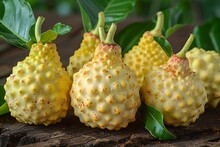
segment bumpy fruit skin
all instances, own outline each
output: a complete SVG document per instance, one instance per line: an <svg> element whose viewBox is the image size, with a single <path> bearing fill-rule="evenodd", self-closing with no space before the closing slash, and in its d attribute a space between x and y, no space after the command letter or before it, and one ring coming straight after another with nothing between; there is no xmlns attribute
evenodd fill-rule
<svg viewBox="0 0 220 147"><path fill-rule="evenodd" d="M6 92L5 99L7 102L12 116L16 118L19 122L31 124L42 124L46 125L54 124L61 121L66 115L70 101L69 92L71 86L71 82L70 77L67 71L63 68L58 55L55 44L52 43L44 45L40 43L36 43L38 44L33 44L29 55L22 61L18 62L17 66L13 67L12 73L7 79L6 83L4 87Z"/></svg>
<svg viewBox="0 0 220 147"><path fill-rule="evenodd" d="M144 75L149 74L147 73L153 69L153 68L166 63L168 61L168 57L160 46L156 41L155 42L152 34L148 31L144 33L137 46L135 46L127 53L125 55L123 59L123 62L135 73L138 78L139 84L142 85L144 79Z"/></svg>
<svg viewBox="0 0 220 147"><path fill-rule="evenodd" d="M208 97L208 106L214 107L218 107L217 106L220 100L220 55L214 51L206 51L202 49L197 48L193 48L193 49L187 52L186 55L189 60L190 66L192 70L196 72L197 76L204 82Z"/></svg>
<svg viewBox="0 0 220 147"><path fill-rule="evenodd" d="M69 73L72 79L73 74L79 71L79 69L83 67L83 66L86 62L91 61L94 55L95 49L98 45L100 42L100 40L98 36L93 34L89 32L85 32L87 33L84 33L83 40L81 44L79 49L75 51L74 55L70 57L69 61L69 65L67 66L67 70Z"/></svg>
<svg viewBox="0 0 220 147"><path fill-rule="evenodd" d="M129 122L135 121L135 117L137 110L141 103L139 95L139 91L140 87L133 72L122 62L121 55L121 48L117 45L108 45L100 43L95 52L94 58L89 62L84 65L74 76L72 87L70 92L71 98L71 104L74 109L75 115L79 117L81 122L93 128L98 127L103 129L106 128L110 130L118 130L127 127Z"/></svg>
<svg viewBox="0 0 220 147"><path fill-rule="evenodd" d="M190 70L188 60L186 59L182 59L176 56L177 55L173 55L168 61L167 65L162 65L149 72L145 77L145 79L141 88L141 92L142 96L144 102L154 107L163 113L165 123L169 125L176 126L188 126L192 122L193 122L198 118L200 114L204 112L204 107L207 102L207 94L204 86L201 80L198 79L195 73ZM178 63L182 62L182 64Z"/></svg>

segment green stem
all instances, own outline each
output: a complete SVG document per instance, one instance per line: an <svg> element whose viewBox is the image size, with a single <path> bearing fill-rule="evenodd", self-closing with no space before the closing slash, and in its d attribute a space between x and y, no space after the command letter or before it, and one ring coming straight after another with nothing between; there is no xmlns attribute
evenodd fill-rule
<svg viewBox="0 0 220 147"><path fill-rule="evenodd" d="M114 39L114 37L117 27L115 23L112 23L112 24L107 34L107 36L104 42L104 43L109 44L115 44Z"/></svg>
<svg viewBox="0 0 220 147"><path fill-rule="evenodd" d="M160 10L157 14L157 20L155 28L149 32L154 36L161 36L162 35L162 31L164 23L164 16L162 12Z"/></svg>
<svg viewBox="0 0 220 147"><path fill-rule="evenodd" d="M104 42L106 38L106 35L103 27L99 27L99 34L101 42Z"/></svg>
<svg viewBox="0 0 220 147"><path fill-rule="evenodd" d="M185 44L181 50L181 51L176 54L178 57L182 58L186 58L185 53L186 55L186 53L190 47L194 39L194 35L192 34L190 34L190 36Z"/></svg>
<svg viewBox="0 0 220 147"><path fill-rule="evenodd" d="M104 12L100 12L98 15L98 22L96 26L91 32L93 34L98 36L99 34L99 27L104 27L105 21L105 19Z"/></svg>
<svg viewBox="0 0 220 147"><path fill-rule="evenodd" d="M40 16L39 16L36 22L35 29L35 33L36 41L39 42L40 42L41 38L41 27L45 19L44 17Z"/></svg>

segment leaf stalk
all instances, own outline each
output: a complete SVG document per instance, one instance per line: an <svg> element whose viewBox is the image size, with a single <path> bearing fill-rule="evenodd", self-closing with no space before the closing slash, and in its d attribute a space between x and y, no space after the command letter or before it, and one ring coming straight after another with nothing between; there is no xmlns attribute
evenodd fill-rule
<svg viewBox="0 0 220 147"><path fill-rule="evenodd" d="M181 50L181 51L176 54L178 57L182 58L186 58L186 55L185 55L188 50L190 47L194 39L194 35L192 34L190 34L190 36L185 44Z"/></svg>
<svg viewBox="0 0 220 147"><path fill-rule="evenodd" d="M100 12L98 15L98 22L96 26L91 32L93 34L99 36L99 27L104 27L105 21L105 19L104 12Z"/></svg>
<svg viewBox="0 0 220 147"><path fill-rule="evenodd" d="M154 36L162 36L162 32L164 21L164 16L162 12L160 10L157 14L157 20L155 28L149 32Z"/></svg>
<svg viewBox="0 0 220 147"><path fill-rule="evenodd" d="M105 40L104 39L104 43L109 44L115 44L114 40L114 36L117 29L117 25L114 23L113 22L107 34L107 36Z"/></svg>
<svg viewBox="0 0 220 147"><path fill-rule="evenodd" d="M40 42L41 38L41 27L45 19L44 17L40 16L39 16L36 22L35 29L35 33L36 41L39 42Z"/></svg>

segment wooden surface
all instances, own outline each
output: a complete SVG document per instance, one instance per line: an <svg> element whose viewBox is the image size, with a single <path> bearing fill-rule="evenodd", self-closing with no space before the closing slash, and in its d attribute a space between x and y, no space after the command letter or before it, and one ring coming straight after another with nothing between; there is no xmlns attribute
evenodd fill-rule
<svg viewBox="0 0 220 147"><path fill-rule="evenodd" d="M220 146L220 106L215 109L207 109L194 124L192 124L188 127L168 127L168 129L176 135L177 139L173 141L159 141L158 139L154 139L145 129L138 112L137 117L137 121L133 123L130 123L128 127L119 131L113 131L97 129L93 129L84 125L85 124L80 123L79 119L73 115L73 111L70 111L67 117L60 123L46 127L42 126L27 125L18 122L8 114L0 116L0 147L25 146L35 147L52 146L160 146L182 146L186 147L197 146L205 147L214 146ZM47 28L51 27L55 22L61 21L73 27L73 31L65 36L60 36L56 41L59 53L64 67L68 65L69 58L79 46L82 39L83 29L80 16L71 16L63 18L56 16L53 14L47 14L45 24ZM6 78L11 72L12 67L16 65L17 62L24 59L28 54L28 50L23 50L9 45L3 41L0 41L0 84L4 84ZM191 32L192 30L192 26L187 26L177 32L169 38L174 49L176 53L182 46ZM141 20L143 18L131 18L119 24L119 30L125 26L132 22Z"/></svg>

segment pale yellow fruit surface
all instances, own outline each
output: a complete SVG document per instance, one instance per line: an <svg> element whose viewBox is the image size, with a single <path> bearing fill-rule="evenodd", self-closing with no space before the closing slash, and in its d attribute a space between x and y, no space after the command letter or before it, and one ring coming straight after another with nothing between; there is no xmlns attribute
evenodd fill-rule
<svg viewBox="0 0 220 147"><path fill-rule="evenodd" d="M4 87L6 92L5 99L7 101L11 115L16 118L19 122L31 124L42 124L46 125L54 124L61 121L66 115L70 101L69 92L71 86L71 82L70 77L67 71L63 68L58 55L55 44L52 43L44 45L40 43L32 45L29 56L27 56L24 60L17 63L17 66L13 67L12 73L7 79L6 83Z"/></svg>
<svg viewBox="0 0 220 147"><path fill-rule="evenodd" d="M139 91L140 87L133 72L122 62L121 55L121 48L116 45L108 45L100 43L95 52L94 58L89 62L84 65L74 76L72 87L70 92L71 98L71 104L74 109L75 115L79 117L80 121L93 128L97 127L102 129L117 130L127 127L128 123L135 121L135 116L138 109L141 103L139 95Z"/></svg>
<svg viewBox="0 0 220 147"><path fill-rule="evenodd" d="M214 51L206 51L202 49L198 48L193 48L193 49L187 52L186 55L189 60L190 66L192 70L196 72L197 76L204 82L206 90L207 90L208 98L208 106L214 107L218 107L217 106L220 100L220 54Z"/></svg>
<svg viewBox="0 0 220 147"><path fill-rule="evenodd" d="M153 69L153 68L166 63L168 61L168 57L160 46L154 39L150 32L145 32L139 42L138 45L133 47L129 52L124 55L123 62L135 73L138 78L139 84L142 85L144 79L144 75L149 74L147 73Z"/></svg>
<svg viewBox="0 0 220 147"><path fill-rule="evenodd" d="M187 59L181 59L173 55L169 60L166 65L162 65L149 72L145 77L145 79L141 88L141 94L144 102L154 107L163 113L164 116L164 120L167 125L178 126L187 126L199 118L200 114L204 112L205 105L207 102L207 94L204 86L202 81L198 79L195 73L190 70L188 61ZM182 62L181 60L186 60Z"/></svg>
<svg viewBox="0 0 220 147"><path fill-rule="evenodd" d="M69 61L69 65L67 66L67 70L69 73L72 79L74 73L78 72L80 68L82 68L85 63L92 60L92 59L94 55L95 49L100 41L99 37L98 36L91 33L86 32L85 34L84 32L83 40L81 44L79 49L75 51L73 56L70 57Z"/></svg>

